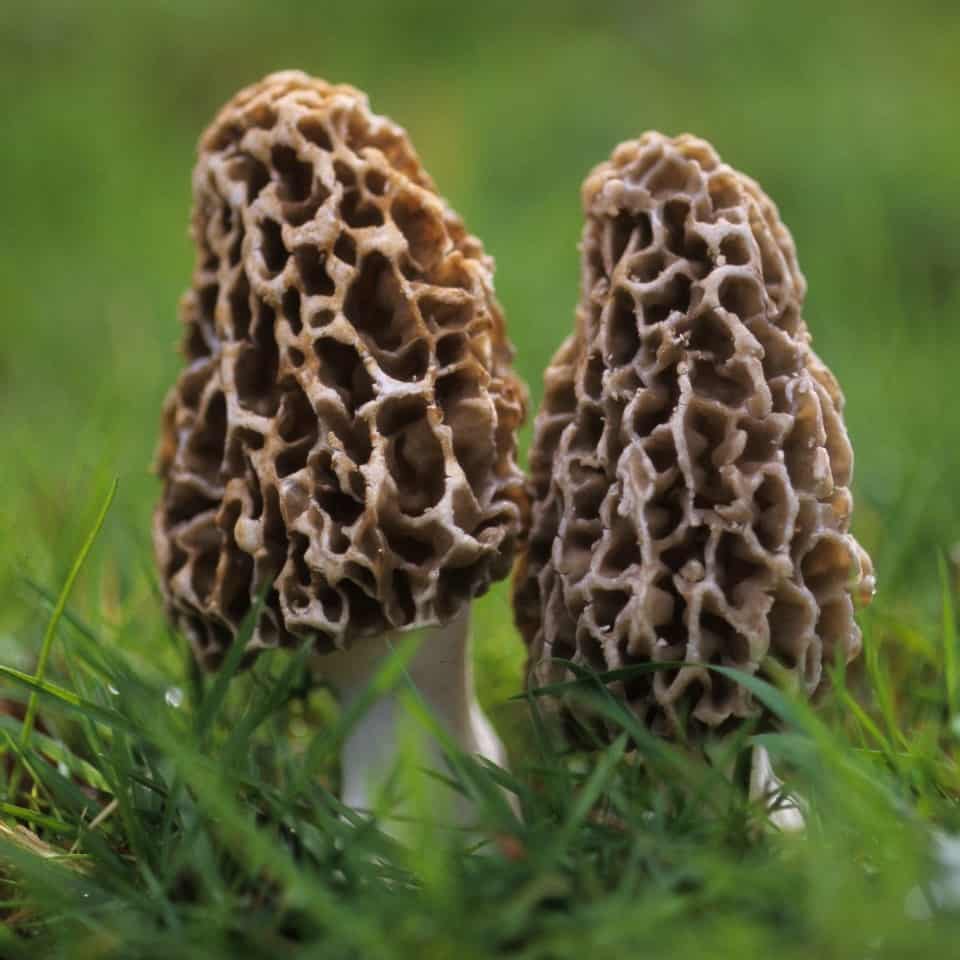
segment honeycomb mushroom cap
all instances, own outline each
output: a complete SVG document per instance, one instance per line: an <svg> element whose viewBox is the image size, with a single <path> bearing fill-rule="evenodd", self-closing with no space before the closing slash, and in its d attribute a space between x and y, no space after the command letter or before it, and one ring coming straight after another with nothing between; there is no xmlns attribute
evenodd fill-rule
<svg viewBox="0 0 960 960"><path fill-rule="evenodd" d="M706 731L758 711L747 690L703 666L718 663L752 673L774 660L811 695L821 682L824 660L855 657L861 647L852 596L872 592L871 562L850 534L852 453L842 417L843 398L836 380L810 348L810 336L800 313L806 287L791 238L774 205L754 181L722 163L710 144L688 135L670 138L652 132L622 145L589 175L583 186L582 288L575 333L561 345L545 375L545 394L530 455L532 518L529 540L514 585L515 613L530 653L530 682L537 685L564 679L566 669L553 658L566 659L600 671L659 661L684 665L640 673L618 687L638 716L661 733Z"/></svg>
<svg viewBox="0 0 960 960"><path fill-rule="evenodd" d="M515 431L525 415L526 391L511 370L512 351L493 289L493 262L436 192L402 128L372 113L363 92L285 71L243 90L224 107L201 138L193 180L192 233L197 255L192 284L182 301L184 368L165 402L157 461L164 488L154 516L154 545L169 613L206 665L216 666L261 590L267 598L250 643L251 652L316 636L319 650L342 648L355 638L449 621L511 567L524 504L523 480L515 461Z"/></svg>

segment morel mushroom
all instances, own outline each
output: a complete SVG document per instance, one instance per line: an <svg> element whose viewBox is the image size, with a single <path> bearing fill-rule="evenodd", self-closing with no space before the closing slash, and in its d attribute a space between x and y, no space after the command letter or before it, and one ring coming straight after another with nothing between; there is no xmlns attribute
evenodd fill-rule
<svg viewBox="0 0 960 960"><path fill-rule="evenodd" d="M773 660L810 695L821 683L824 662L856 657L862 641L854 617L853 596L872 593L871 561L850 534L852 453L842 417L843 398L837 382L813 351L801 311L805 290L792 239L773 204L754 181L730 168L699 138L651 133L621 146L589 175L583 186L582 289L574 334L561 345L548 370L531 453L532 530L515 582L515 616L528 646L530 683L537 685L565 679L561 658L602 671L651 662L683 663L680 667L640 673L617 687L635 713L656 732L696 737L756 714L758 707L746 689L705 666L720 663L753 674ZM762 782L773 782L765 756L754 757Z"/></svg>
<svg viewBox="0 0 960 960"><path fill-rule="evenodd" d="M184 370L166 400L157 462L164 490L154 518L154 544L169 616L188 638L201 664L215 669L261 591L266 599L249 643L249 653L313 641L325 671L349 700L361 688L395 632L428 628L412 670L432 704L463 746L502 762L502 748L476 704L470 677L467 634L469 602L510 570L524 507L523 480L515 461L515 433L525 414L526 392L511 370L512 351L493 289L493 261L438 195L402 128L371 112L364 93L286 71L239 92L202 135L195 172L192 234L198 253L192 285L182 302ZM386 703L362 722L346 750L345 800L365 807L370 778L383 775Z"/></svg>

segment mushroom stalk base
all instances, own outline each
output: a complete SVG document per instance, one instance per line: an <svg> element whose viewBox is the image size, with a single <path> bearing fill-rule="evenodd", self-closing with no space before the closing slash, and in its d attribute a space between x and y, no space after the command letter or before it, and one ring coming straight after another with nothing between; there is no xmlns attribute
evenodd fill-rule
<svg viewBox="0 0 960 960"><path fill-rule="evenodd" d="M751 800L763 800L767 805L769 822L782 832L796 832L805 829L806 823L803 813L796 799L784 791L783 783L775 774L768 751L764 747L754 746L752 754L749 795Z"/></svg>
<svg viewBox="0 0 960 960"><path fill-rule="evenodd" d="M408 675L434 716L463 752L479 755L505 768L507 752L475 698L468 611L444 626L423 628L421 643L407 667ZM397 763L407 714L402 703L403 684L373 702L353 728L343 747L341 758L341 799L347 807L371 811ZM316 661L318 673L334 687L345 709L363 695L383 661L392 654L399 636L390 634L357 643L352 649L326 655ZM444 774L447 769L439 742L431 735L423 736L423 765ZM460 794L449 800L455 824L467 825L472 818L472 807ZM407 813L403 799L394 812ZM439 782L431 779L431 790Z"/></svg>

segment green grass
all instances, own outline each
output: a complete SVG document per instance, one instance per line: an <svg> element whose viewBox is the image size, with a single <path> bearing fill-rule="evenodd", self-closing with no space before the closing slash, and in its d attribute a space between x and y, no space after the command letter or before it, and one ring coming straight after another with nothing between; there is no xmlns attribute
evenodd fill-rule
<svg viewBox="0 0 960 960"><path fill-rule="evenodd" d="M960 83L960 15L951 4L864 2L647 2L331 3L156 0L135 4L39 2L0 5L0 97L4 122L0 232L0 408L3 416L0 473L0 957L253 956L295 949L306 956L640 956L931 957L955 952L960 903L937 872L937 837L960 834L960 652L956 622L957 568L946 559L960 539L960 411L954 388L960 345L960 133L953 102ZM535 404L545 363L570 327L577 290L578 187L585 173L619 141L650 127L706 135L728 161L761 180L794 233L810 290L805 314L817 348L842 381L857 458L855 532L876 560L880 594L863 619L867 648L816 714L777 699L785 731L762 735L812 809L805 836L768 836L738 790L714 772L740 744L716 745L714 767L642 736L623 715L611 719L638 740L637 763L619 759L616 744L593 756L565 757L518 693L523 655L502 584L476 605L480 696L509 744L522 821L493 801L494 772L457 757L455 779L480 797L481 829L469 839L424 822L404 849L336 805L336 756L347 727L326 692L309 687L297 656L268 657L230 683L198 676L163 620L150 557L149 513L159 489L148 471L162 396L178 370L176 300L189 278L189 172L197 133L237 86L288 65L364 87L377 109L406 126L439 187L497 258L497 287ZM57 603L116 476L120 486L96 542L64 603Z"/></svg>
<svg viewBox="0 0 960 960"><path fill-rule="evenodd" d="M757 678L740 678L781 722L781 732L743 735L708 746L708 761L650 735L593 677L585 676L564 691L607 719L620 736L591 754L565 753L536 697L516 700L523 751L512 774L450 751L449 781L477 804L477 825L468 835L446 825L427 801L417 756L400 759L395 793L373 821L338 805L334 787L336 753L357 713L338 715L307 679L307 649L235 676L246 637L242 633L220 674L205 679L189 668L145 670L66 607L69 582L58 598L33 592L58 638L63 684L5 667L0 672L11 688L39 701L36 732L9 716L1 718L8 759L24 776L17 803L0 805L4 957L269 957L279 949L308 957L547 957L700 956L707 945L718 956L926 957L943 953L960 933L960 879L937 850L960 824L960 772L952 755L960 735L960 718L948 714L955 625L947 603L941 643L924 643L891 623L869 618L864 672L857 679L835 670L833 696L818 713ZM721 773L755 742L767 746L808 806L809 828L801 835L774 834L740 787ZM403 844L380 831L399 796L404 799ZM376 681L382 687L406 684L400 652ZM893 669L911 696L897 696L891 686ZM409 722L429 726L429 718L412 708ZM503 790L517 799L519 815L505 802Z"/></svg>

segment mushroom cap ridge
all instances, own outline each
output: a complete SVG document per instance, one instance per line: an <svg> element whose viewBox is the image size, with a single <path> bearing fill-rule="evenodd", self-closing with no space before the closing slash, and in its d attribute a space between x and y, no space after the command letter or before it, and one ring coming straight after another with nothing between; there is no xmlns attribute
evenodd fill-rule
<svg viewBox="0 0 960 960"><path fill-rule="evenodd" d="M525 510L524 480L516 464L516 430L525 417L526 391L511 369L513 353L493 288L493 261L438 195L402 128L371 112L364 93L292 71L274 74L236 94L201 137L193 179L192 235L197 253L192 283L181 304L184 367L165 402L156 463L164 488L153 518L154 546L169 614L206 666L217 666L261 590L266 598L249 646L250 653L314 636L319 650L342 648L362 636L447 622L510 569Z"/></svg>
<svg viewBox="0 0 960 960"><path fill-rule="evenodd" d="M754 181L723 163L709 144L688 134L672 138L651 132L621 145L586 178L583 188L582 286L575 331L559 348L544 376L545 390L530 455L531 531L514 580L515 617L529 649L529 682L535 686L567 679L561 658L602 671L661 661L685 665L644 672L615 686L645 723L664 734L704 732L758 712L748 691L702 665L723 664L754 674L772 659L811 695L822 681L824 661L857 656L862 642L854 617L854 595L872 595L873 577L869 559L849 532L853 458L842 415L843 397L836 380L812 350L801 310L807 284L798 268L793 240L774 205Z"/></svg>

